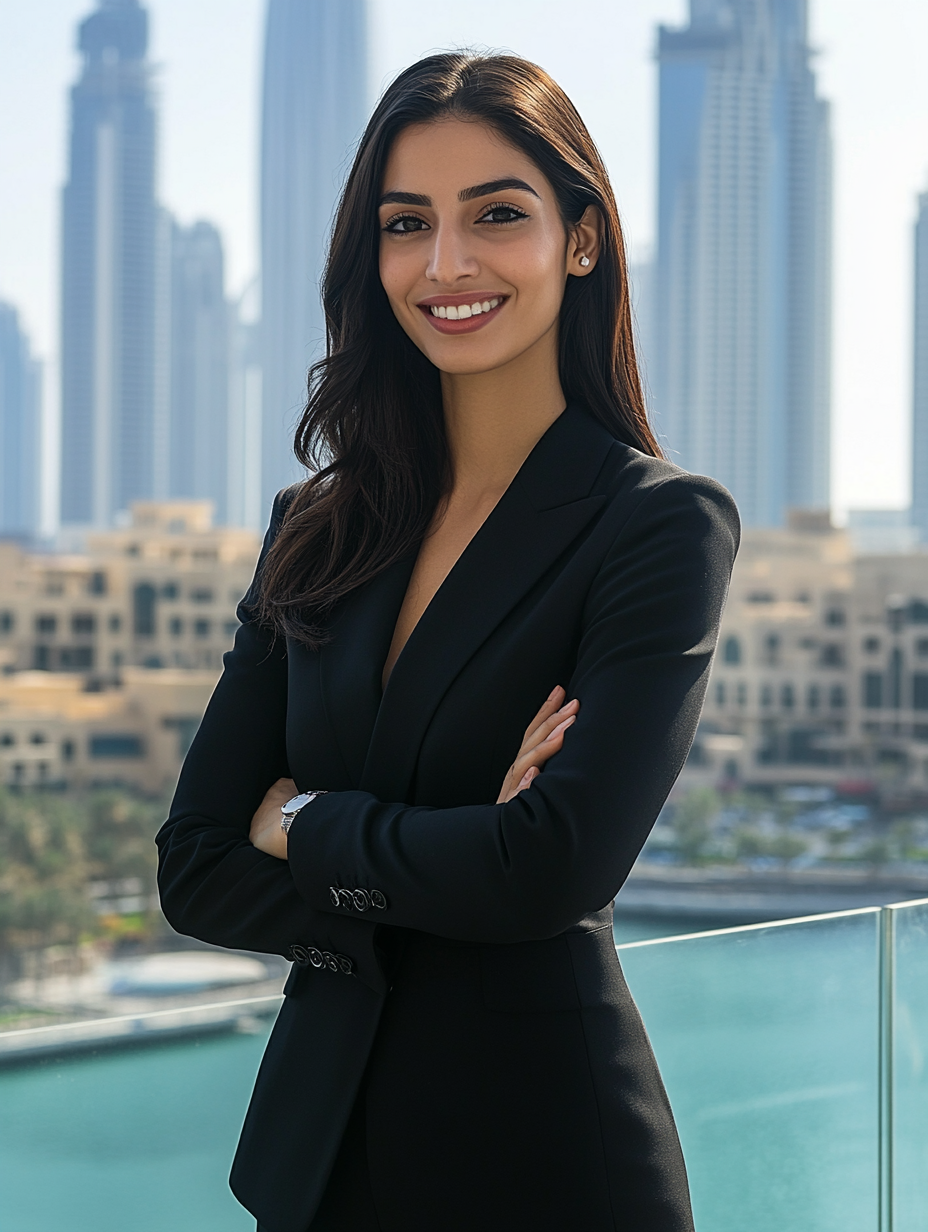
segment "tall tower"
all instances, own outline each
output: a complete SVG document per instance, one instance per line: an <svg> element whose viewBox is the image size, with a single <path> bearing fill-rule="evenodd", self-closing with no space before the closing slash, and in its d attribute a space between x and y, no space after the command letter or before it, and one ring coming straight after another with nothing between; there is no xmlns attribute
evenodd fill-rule
<svg viewBox="0 0 928 1232"><path fill-rule="evenodd" d="M172 223L171 254L171 351L168 495L175 498L212 499L218 524L227 523L227 485L229 438L229 310L224 291L224 259L221 235L211 223L200 221L187 228Z"/></svg>
<svg viewBox="0 0 928 1232"><path fill-rule="evenodd" d="M912 524L918 528L921 541L928 541L928 191L918 197L918 216L915 228L915 252L913 358L912 460Z"/></svg>
<svg viewBox="0 0 928 1232"><path fill-rule="evenodd" d="M152 495L155 226L155 119L146 54L148 37L147 15L136 0L101 0L97 11L80 23L78 43L85 62L79 82L72 88L69 175L63 197L62 316L61 320L62 438L61 519L63 523L105 525L132 500Z"/></svg>
<svg viewBox="0 0 928 1232"><path fill-rule="evenodd" d="M0 536L30 539L38 535L40 518L40 365L32 356L28 339L22 329L16 310L10 305L0 302Z"/></svg>
<svg viewBox="0 0 928 1232"><path fill-rule="evenodd" d="M826 508L829 503L831 208L831 159L828 105L817 96L808 43L806 0L690 0L690 24L684 29L659 29L660 102L658 242L652 372L658 428L674 459L690 470L710 474L731 488L747 525L781 526L787 507Z"/></svg>
<svg viewBox="0 0 928 1232"><path fill-rule="evenodd" d="M340 189L349 168L352 151L367 117L367 25L365 0L268 0L263 87L261 168L262 384L262 497L265 515L276 492L299 476L299 470L292 453L293 428L305 401L307 368L324 350L324 326L319 287L327 239Z"/></svg>

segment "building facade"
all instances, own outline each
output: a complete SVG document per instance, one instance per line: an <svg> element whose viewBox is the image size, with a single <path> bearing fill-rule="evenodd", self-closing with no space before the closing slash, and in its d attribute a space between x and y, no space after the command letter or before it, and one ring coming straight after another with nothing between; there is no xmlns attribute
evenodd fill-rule
<svg viewBox="0 0 928 1232"><path fill-rule="evenodd" d="M29 341L22 328L16 310L10 305L0 302L0 537L12 537L28 541L38 535L40 527L41 477L40 443L41 437L41 366L31 353Z"/></svg>
<svg viewBox="0 0 928 1232"><path fill-rule="evenodd" d="M806 0L690 0L690 24L683 29L660 28L658 50L660 78L658 246L655 276L651 383L658 430L673 459L691 471L713 475L733 491L747 526L781 526L789 507L827 508L829 503L831 168L828 105L817 95L808 42Z"/></svg>
<svg viewBox="0 0 928 1232"><path fill-rule="evenodd" d="M786 530L747 529L736 564L701 724L683 780L762 788L799 784L818 785L889 798L928 798L928 552L857 555L848 532L831 527L825 514L793 512Z"/></svg>
<svg viewBox="0 0 928 1232"><path fill-rule="evenodd" d="M918 197L918 214L914 235L913 374L912 438L912 523L923 541L928 540L928 192Z"/></svg>
<svg viewBox="0 0 928 1232"><path fill-rule="evenodd" d="M276 492L300 476L292 451L293 431L305 401L307 368L324 353L325 332L319 286L328 235L338 195L367 116L367 20L365 0L268 0L263 83L261 155L262 399L262 498L265 521Z"/></svg>
<svg viewBox="0 0 928 1232"><path fill-rule="evenodd" d="M105 526L134 500L151 496L153 483L154 429L153 384L155 287L155 116L147 57L147 15L136 0L101 0L98 10L80 24L78 42L84 61L80 81L72 88L69 170L63 197L61 350L62 428L61 519L64 524Z"/></svg>

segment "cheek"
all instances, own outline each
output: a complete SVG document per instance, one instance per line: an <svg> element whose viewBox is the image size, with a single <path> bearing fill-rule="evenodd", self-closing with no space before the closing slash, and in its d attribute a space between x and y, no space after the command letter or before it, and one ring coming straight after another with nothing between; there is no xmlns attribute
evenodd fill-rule
<svg viewBox="0 0 928 1232"><path fill-rule="evenodd" d="M416 277L409 253L384 243L381 248L379 263L380 279L389 300L395 311L401 310L405 302L407 294L415 282Z"/></svg>

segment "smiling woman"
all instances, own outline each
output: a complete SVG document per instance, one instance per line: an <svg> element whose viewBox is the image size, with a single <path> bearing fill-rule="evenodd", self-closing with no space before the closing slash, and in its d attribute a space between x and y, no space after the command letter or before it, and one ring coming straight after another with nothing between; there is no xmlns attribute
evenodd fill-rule
<svg viewBox="0 0 928 1232"><path fill-rule="evenodd" d="M612 905L681 767L696 728L739 530L730 497L714 481L684 474L660 457L643 406L634 356L622 236L611 188L595 146L568 98L540 68L516 57L445 54L414 64L385 93L366 130L338 212L324 287L329 354L313 371L295 451L317 473L279 495L234 647L183 769L170 817L160 833L162 906L175 928L221 945L287 955L295 963L252 1099L232 1173L233 1190L267 1232L692 1232L686 1174L667 1097L612 945Z"/></svg>

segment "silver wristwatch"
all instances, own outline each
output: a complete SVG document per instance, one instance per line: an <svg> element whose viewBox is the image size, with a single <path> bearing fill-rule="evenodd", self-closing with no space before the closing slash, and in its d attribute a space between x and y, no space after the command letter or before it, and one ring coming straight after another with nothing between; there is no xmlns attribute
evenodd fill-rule
<svg viewBox="0 0 928 1232"><path fill-rule="evenodd" d="M287 834L294 818L301 810L318 796L328 792L322 790L301 793L293 797L281 806L281 829Z"/></svg>

